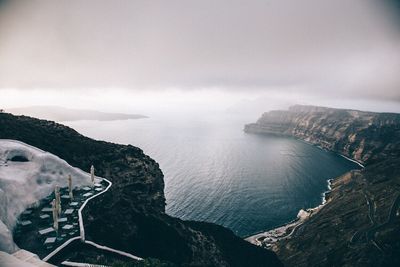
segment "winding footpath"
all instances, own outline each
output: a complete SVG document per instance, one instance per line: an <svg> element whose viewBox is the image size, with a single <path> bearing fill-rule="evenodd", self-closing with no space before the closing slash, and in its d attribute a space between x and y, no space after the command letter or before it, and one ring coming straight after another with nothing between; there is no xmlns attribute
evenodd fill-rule
<svg viewBox="0 0 400 267"><path fill-rule="evenodd" d="M71 243L76 240L80 240L86 244L96 247L98 249L103 250L121 255L130 258L134 260L139 261L144 260L139 257L126 252L114 249L106 246L100 245L92 241L86 240L84 224L83 219L82 212L88 202L93 199L107 192L112 185L112 182L104 178L95 177L108 183L106 189L92 196L85 200L85 201L79 209L78 212L79 221L80 235L72 238L68 240L45 257L44 256L43 261L48 261L63 249ZM76 264L71 262L65 261L66 264L70 266L83 266L81 265L86 263L76 263Z"/></svg>
<svg viewBox="0 0 400 267"><path fill-rule="evenodd" d="M368 208L368 215L371 225L367 229L363 230L359 230L354 233L350 240L350 247L361 240L364 236L366 242L371 242L381 253L385 253L385 251L379 243L375 239L375 233L385 227L389 224L393 222L397 215L397 211L400 207L400 194L397 194L396 198L393 200L388 216L387 220L383 223L378 225L378 224L375 218L375 214L374 203L370 196L363 189L363 194L366 200Z"/></svg>
<svg viewBox="0 0 400 267"><path fill-rule="evenodd" d="M112 186L112 182L105 178L99 177L95 177L96 182L100 182L104 181L108 184L105 189L93 195L85 200L78 210L79 232L79 236L73 237L67 240L61 245L54 250L41 260L47 262L51 259L61 251L73 242L79 240L84 243L94 247L99 250L102 250L117 254L121 256L129 258L138 261L144 260L139 257L123 251L118 250L105 246L101 245L89 240L86 240L84 224L82 213L87 204L92 200L97 197L107 192ZM5 142L11 143L23 146L38 152L46 154L52 154L33 146L17 140L7 139L0 139L0 141ZM66 261L61 264L68 266L97 266L93 264L81 263L77 263ZM78 168L70 166L74 169L78 170L78 171L88 175L87 173Z"/></svg>

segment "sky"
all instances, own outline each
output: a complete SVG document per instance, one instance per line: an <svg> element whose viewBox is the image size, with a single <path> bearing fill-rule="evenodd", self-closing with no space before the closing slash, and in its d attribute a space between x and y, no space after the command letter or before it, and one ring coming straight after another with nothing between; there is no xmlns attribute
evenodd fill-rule
<svg viewBox="0 0 400 267"><path fill-rule="evenodd" d="M190 1L79 0L2 0L0 6L0 106L7 108L34 105L56 105L103 110L146 113L151 111L220 110L260 112L293 104L309 104L383 111L400 112L400 30L399 1L379 0L215 0Z"/></svg>

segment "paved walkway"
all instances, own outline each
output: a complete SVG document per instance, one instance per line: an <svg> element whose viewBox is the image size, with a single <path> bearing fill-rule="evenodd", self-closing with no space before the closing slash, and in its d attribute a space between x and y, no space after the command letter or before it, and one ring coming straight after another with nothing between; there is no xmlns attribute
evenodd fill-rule
<svg viewBox="0 0 400 267"><path fill-rule="evenodd" d="M18 243L22 245L25 243L29 244L31 250L36 253L43 256L43 261L48 261L58 253L74 241L79 240L98 249L110 252L139 261L141 258L126 252L100 245L86 239L82 212L89 201L107 192L113 183L104 178L96 177L96 183L94 187L85 187L74 190L74 198L71 202L66 188L60 188L62 207L63 211L59 219L59 229L57 233L53 228L52 211L50 204L54 197L54 193L46 198L36 207L28 209L22 213L18 224L15 231L15 238Z"/></svg>

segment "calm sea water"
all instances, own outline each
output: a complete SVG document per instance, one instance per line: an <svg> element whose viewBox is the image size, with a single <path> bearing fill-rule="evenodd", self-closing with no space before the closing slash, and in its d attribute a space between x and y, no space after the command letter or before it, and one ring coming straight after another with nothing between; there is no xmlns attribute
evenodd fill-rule
<svg viewBox="0 0 400 267"><path fill-rule="evenodd" d="M336 177L351 169L358 168L355 164L337 155L299 141L288 138L247 134L242 131L243 127L249 120L221 116L209 118L191 117L175 117L169 118L152 117L148 119L104 122L94 121L82 121L65 123L85 135L97 139L138 146L158 162L165 176L165 191L167 202L167 213L183 219L213 222L228 227L240 236L245 236L278 226L295 218L299 209L317 206L321 203L322 193L327 190L327 179Z"/></svg>

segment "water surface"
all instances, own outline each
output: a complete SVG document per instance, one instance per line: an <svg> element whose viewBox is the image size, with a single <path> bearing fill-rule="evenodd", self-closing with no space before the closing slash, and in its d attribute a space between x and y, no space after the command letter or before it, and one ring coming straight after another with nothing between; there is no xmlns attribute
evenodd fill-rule
<svg viewBox="0 0 400 267"><path fill-rule="evenodd" d="M85 135L97 139L138 146L159 163L165 177L165 193L167 201L167 213L183 219L213 222L228 227L240 236L245 236L278 226L295 218L299 209L317 206L321 203L321 194L327 190L327 179L336 177L351 169L357 168L357 165L333 153L325 151L297 140L289 138L248 134L243 132L243 125L250 121L227 116L216 116L211 118L197 117L154 117L148 119L104 122L96 121L79 121L65 123Z"/></svg>

